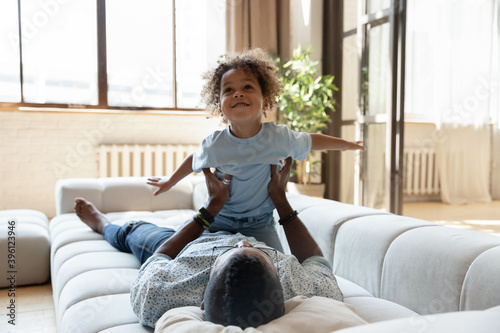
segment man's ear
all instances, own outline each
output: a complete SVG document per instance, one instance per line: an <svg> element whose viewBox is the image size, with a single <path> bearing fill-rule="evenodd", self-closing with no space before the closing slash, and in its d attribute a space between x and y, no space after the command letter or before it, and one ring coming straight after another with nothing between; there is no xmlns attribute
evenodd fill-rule
<svg viewBox="0 0 500 333"><path fill-rule="evenodd" d="M204 309L204 302L203 300L200 307L203 312Z"/></svg>

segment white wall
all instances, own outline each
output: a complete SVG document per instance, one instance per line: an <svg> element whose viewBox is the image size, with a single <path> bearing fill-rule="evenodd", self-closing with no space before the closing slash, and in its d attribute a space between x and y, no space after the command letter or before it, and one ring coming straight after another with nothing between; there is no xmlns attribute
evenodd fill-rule
<svg viewBox="0 0 500 333"><path fill-rule="evenodd" d="M76 177L98 177L98 171L96 147L102 143L153 143L192 143L199 144L203 138L217 128L219 123L217 119L205 119L204 113L174 115L170 114L141 114L130 112L107 113L87 112L45 112L2 110L0 116L0 210L24 208L40 210L50 217L55 216L54 190L57 179Z"/></svg>

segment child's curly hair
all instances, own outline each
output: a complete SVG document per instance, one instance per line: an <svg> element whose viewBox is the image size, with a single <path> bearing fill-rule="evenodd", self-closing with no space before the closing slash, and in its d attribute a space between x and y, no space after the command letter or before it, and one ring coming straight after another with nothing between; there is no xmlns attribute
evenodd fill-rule
<svg viewBox="0 0 500 333"><path fill-rule="evenodd" d="M279 79L274 61L266 52L259 48L256 48L245 52L233 54L228 54L221 56L216 67L204 73L202 77L206 82L201 93L202 101L205 105L209 117L214 117L219 115L221 82L223 75L230 70L235 69L240 69L253 74L257 79L262 91L263 97L267 102L267 109L263 111L272 110L278 105L278 98L281 92L282 84ZM223 123L227 123L227 119L223 118Z"/></svg>

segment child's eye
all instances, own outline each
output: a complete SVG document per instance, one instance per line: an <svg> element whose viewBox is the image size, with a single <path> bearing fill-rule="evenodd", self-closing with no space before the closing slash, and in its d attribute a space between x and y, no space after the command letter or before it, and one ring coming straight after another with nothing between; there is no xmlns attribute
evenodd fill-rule
<svg viewBox="0 0 500 333"><path fill-rule="evenodd" d="M246 84L245 89L253 89L253 86L249 85L247 85Z"/></svg>
<svg viewBox="0 0 500 333"><path fill-rule="evenodd" d="M224 91L224 93L232 92L232 88L226 88Z"/></svg>

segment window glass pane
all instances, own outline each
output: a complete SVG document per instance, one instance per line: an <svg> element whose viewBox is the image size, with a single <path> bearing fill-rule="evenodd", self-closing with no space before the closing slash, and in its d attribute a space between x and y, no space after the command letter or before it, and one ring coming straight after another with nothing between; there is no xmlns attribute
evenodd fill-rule
<svg viewBox="0 0 500 333"><path fill-rule="evenodd" d="M89 104L97 104L97 48L96 25L96 1L78 0L60 2L56 1L49 2L21 0L22 28L24 97L25 102L38 103Z"/></svg>
<svg viewBox="0 0 500 333"><path fill-rule="evenodd" d="M340 170L341 174L340 181L340 202L354 204L354 188L355 168L356 162L355 155L355 151L344 151L341 155L341 166ZM346 140L355 141L355 125L343 125L342 128L342 138Z"/></svg>
<svg viewBox="0 0 500 333"><path fill-rule="evenodd" d="M17 0L3 0L0 4L0 31L1 35L0 42L0 102L21 102L20 84L19 47L18 10Z"/></svg>
<svg viewBox="0 0 500 333"><path fill-rule="evenodd" d="M385 209L387 206L386 200L385 179L385 158L386 136L386 123L381 123L379 124L371 124L365 125L364 140L364 144L367 150L362 154L363 172L362 178L364 183L363 205L369 207L379 209Z"/></svg>
<svg viewBox="0 0 500 333"><path fill-rule="evenodd" d="M357 35L355 34L343 39L343 55L342 60L343 64L342 73L343 71L342 80L342 120L352 120L356 119L359 100L359 65L357 41Z"/></svg>
<svg viewBox="0 0 500 333"><path fill-rule="evenodd" d="M365 102L368 108L365 114L369 115L388 114L391 106L391 75L390 52L390 22L385 24L371 28L368 35L369 41L368 69L363 70L365 82L362 85L362 91L369 99ZM368 79L366 82L366 75Z"/></svg>
<svg viewBox="0 0 500 333"><path fill-rule="evenodd" d="M173 59L172 36L172 1L160 0L106 0L107 51L108 99L109 106L158 107L173 107Z"/></svg>
<svg viewBox="0 0 500 333"><path fill-rule="evenodd" d="M200 94L203 83L200 75L208 69L214 67L219 56L225 53L225 1L192 0L176 1L176 32L177 96L177 101L178 107L187 108L194 108L199 106Z"/></svg>
<svg viewBox="0 0 500 333"><path fill-rule="evenodd" d="M348 0L344 0L343 3L343 18L344 32L357 28L358 10L358 1Z"/></svg>
<svg viewBox="0 0 500 333"><path fill-rule="evenodd" d="M367 14L371 14L376 12L382 10L389 8L391 5L391 0L367 0L366 6ZM400 0L395 0L398 1Z"/></svg>
<svg viewBox="0 0 500 333"><path fill-rule="evenodd" d="M491 95L499 81L499 60L498 49L500 42L495 18L494 1L484 0L471 2L464 0L451 2L426 0L408 1L406 30L405 113L410 114L413 119L440 122L457 121L463 124L469 122L482 123L490 110L498 110L498 99Z"/></svg>

